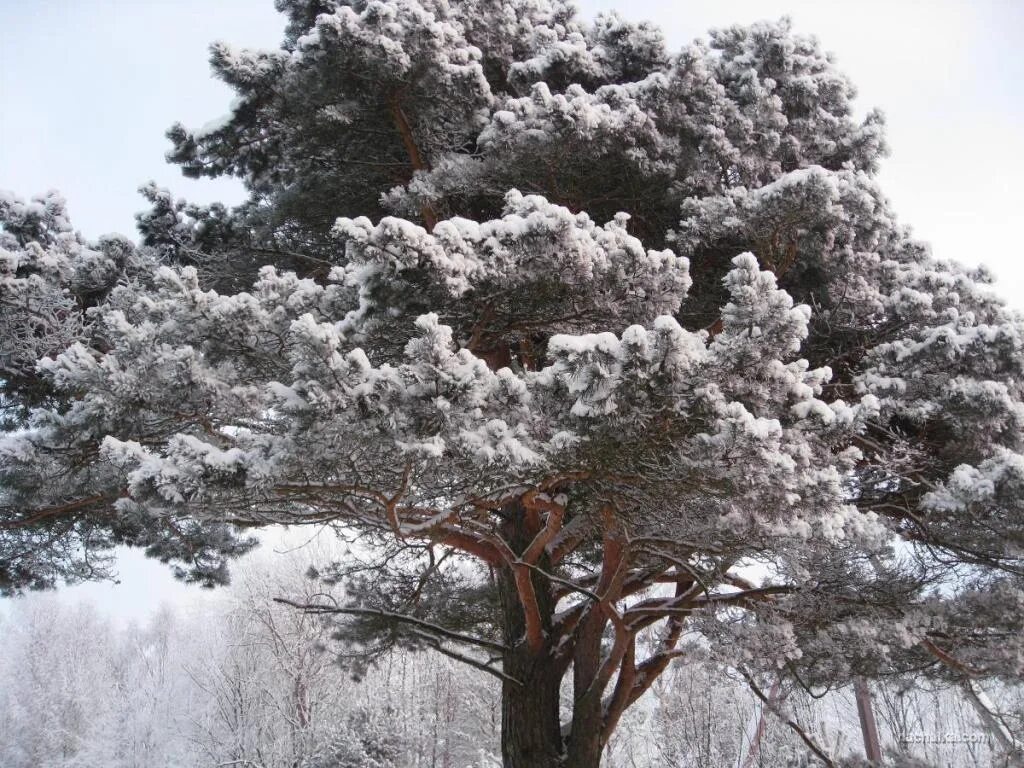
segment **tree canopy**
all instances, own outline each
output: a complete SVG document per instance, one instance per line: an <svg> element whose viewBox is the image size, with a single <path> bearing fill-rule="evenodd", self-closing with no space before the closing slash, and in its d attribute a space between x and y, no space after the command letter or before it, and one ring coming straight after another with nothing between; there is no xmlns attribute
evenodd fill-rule
<svg viewBox="0 0 1024 768"><path fill-rule="evenodd" d="M4 326L32 329L2 357L5 411L20 414L0 442L0 584L7 592L87 576L114 543L139 545L205 584L225 580L227 561L252 546L246 530L270 524L334 526L377 558L325 568L323 577L345 581L351 603L307 608L344 617L346 636L441 649L502 678L505 766L593 766L620 716L671 662L696 646L748 670L780 672L810 687L911 670L944 676L1019 676L1024 668L1024 403L1024 321L992 291L987 273L938 260L899 223L874 178L885 148L880 114L855 117L853 87L813 38L795 34L787 20L719 30L673 54L656 28L609 14L587 23L561 0L277 0L288 27L277 51L211 46L213 72L237 92L229 114L197 130L172 126L170 158L189 176L237 176L249 194L241 207L193 206L150 184L137 248L120 239L89 246L72 234L61 205L3 200L0 289ZM569 707L559 704L564 676L574 687Z"/></svg>

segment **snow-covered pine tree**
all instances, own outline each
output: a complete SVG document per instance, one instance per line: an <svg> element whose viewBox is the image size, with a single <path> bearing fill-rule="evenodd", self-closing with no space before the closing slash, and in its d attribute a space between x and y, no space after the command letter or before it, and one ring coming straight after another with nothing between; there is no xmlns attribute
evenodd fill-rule
<svg viewBox="0 0 1024 768"><path fill-rule="evenodd" d="M27 201L0 189L0 434L5 434L3 463L33 461L29 453L15 459L8 451L18 451L33 407L50 412L58 421L71 414L68 407L76 395L54 388L54 378L36 363L40 358L50 360L77 342L96 352L108 349L93 319L116 287L130 282L138 288L150 283L157 264L155 249L138 250L129 239L111 234L89 244L72 228L64 200L54 191ZM95 483L87 478L103 469L92 461L95 452L87 448L88 436L77 431L70 422L60 422L69 442L49 445L44 462L25 472L4 470L0 491L0 596L26 588L48 588L60 582L109 577L109 551L119 544L144 546L163 559L188 559L192 567L180 570L181 575L204 581L222 577L221 555L246 552L253 542L239 541L223 523L195 522L183 527L167 522L94 513L99 496L77 494ZM51 482L55 491L44 508L25 507L20 499L31 498ZM64 473L73 468L79 478L64 486Z"/></svg>
<svg viewBox="0 0 1024 768"><path fill-rule="evenodd" d="M593 768L621 715L685 649L686 634L749 674L770 670L810 687L907 670L950 676L1018 676L1023 669L1024 321L994 296L985 273L938 261L899 224L873 178L884 149L880 116L853 117L854 90L812 38L795 35L787 22L728 28L671 55L656 28L608 15L586 24L561 0L277 0L288 27L279 51L212 47L213 70L238 93L229 114L197 131L172 127L173 159L190 176L236 175L251 192L240 208L190 206L151 186L152 211L141 216L142 253L165 262L150 279L124 279L90 315L90 334L40 364L56 394L0 445L5 567L25 585L38 581L31 554L81 520L110 535L75 541L87 553L122 538L206 580L223 579L225 560L246 546L229 532L270 524L332 525L359 536L360 562L338 564L323 575L345 580L351 603L310 608L343 617L346 636L435 648L492 672L503 686L503 756L506 768ZM559 701L568 677L571 706Z"/></svg>
<svg viewBox="0 0 1024 768"><path fill-rule="evenodd" d="M7 427L19 422L26 408L44 401L50 391L48 384L36 371L36 361L42 357L54 356L82 337L85 324L84 311L100 302L126 270L137 270L139 265L134 263L134 246L125 239L110 235L90 247L71 227L65 202L58 193L52 191L28 201L6 192L0 192L0 309L0 412Z"/></svg>

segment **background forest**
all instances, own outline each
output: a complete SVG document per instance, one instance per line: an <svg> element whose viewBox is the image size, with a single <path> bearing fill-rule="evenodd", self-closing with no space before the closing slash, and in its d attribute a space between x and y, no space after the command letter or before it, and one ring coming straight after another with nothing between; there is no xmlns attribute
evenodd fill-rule
<svg viewBox="0 0 1024 768"><path fill-rule="evenodd" d="M242 768L495 768L499 767L500 696L493 679L438 654L392 651L375 666L361 664L359 649L350 647L340 656L327 624L272 601L279 594L314 596L323 586L298 575L317 557L315 549L280 556L258 555L240 568L236 583L190 610L162 608L146 623L116 621L90 603L72 604L47 594L16 602L0 619L0 764L8 768L162 768L193 766L238 766ZM853 690L849 687L825 692L818 700L799 690L785 689L777 713L765 712L743 680L705 660L674 665L626 717L607 752L606 764L615 768L660 768L664 766L774 768L814 764L798 736L782 720L789 717L835 754L863 754ZM1013 764L996 757L992 737L961 689L896 678L872 686L881 738L901 766L914 766L913 758L956 768L996 768ZM1024 722L1024 687L987 687L1012 730ZM760 713L764 730L758 755L748 763L750 735Z"/></svg>

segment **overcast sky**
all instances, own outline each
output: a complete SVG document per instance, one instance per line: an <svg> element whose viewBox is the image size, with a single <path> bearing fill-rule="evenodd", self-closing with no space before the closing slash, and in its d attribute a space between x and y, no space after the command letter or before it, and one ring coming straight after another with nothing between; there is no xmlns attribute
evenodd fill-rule
<svg viewBox="0 0 1024 768"><path fill-rule="evenodd" d="M857 0L588 0L580 4L585 16L614 8L627 17L658 21L674 49L713 27L790 15L798 32L816 34L858 86L860 112L879 106L886 114L891 155L882 168L882 183L902 219L942 257L989 265L1000 278L999 292L1024 309L1024 276L1018 227L1024 196L1019 185L1024 174L1024 58L1017 49L1024 34L1024 0ZM207 44L219 38L241 46L270 47L279 42L282 26L270 0L0 0L0 186L25 196L57 187L67 198L74 223L89 238L112 230L134 236L133 214L144 206L135 189L150 178L197 202L241 200L240 187L229 181L188 181L164 161L166 128L176 120L195 128L225 112L231 96L227 87L209 78ZM64 592L68 600L88 597L122 616L143 617L163 599L179 604L193 599L197 591L173 584L162 568L133 555L122 561L123 586L91 585Z"/></svg>

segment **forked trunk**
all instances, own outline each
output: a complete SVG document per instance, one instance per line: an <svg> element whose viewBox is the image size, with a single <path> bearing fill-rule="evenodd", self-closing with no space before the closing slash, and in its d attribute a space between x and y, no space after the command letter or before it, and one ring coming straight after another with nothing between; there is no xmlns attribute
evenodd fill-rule
<svg viewBox="0 0 1024 768"><path fill-rule="evenodd" d="M550 577L553 568L546 555L541 555L531 568L520 563L498 569L496 573L500 598L505 641L509 648L504 657L504 672L517 682L504 681L502 692L502 755L504 768L599 768L604 745L602 698L603 685L597 683L602 655L602 631L607 621L600 612L591 613L581 631L574 634L571 645L559 648L553 625L556 601ZM517 501L505 509L505 521L501 533L504 540L520 559L530 547L543 524ZM575 698L571 708L572 726L568 734L562 734L561 683L571 663L573 667Z"/></svg>
<svg viewBox="0 0 1024 768"><path fill-rule="evenodd" d="M529 654L513 654L506 655L506 669L525 685L504 683L502 693L502 746L503 768L599 768L603 751L600 709L595 709L588 718L578 711L573 718L572 732L566 740L562 739L559 707L560 687L563 670L560 666L544 662Z"/></svg>
<svg viewBox="0 0 1024 768"><path fill-rule="evenodd" d="M515 575L510 568L506 567L497 572L505 639L510 647L504 658L504 672L518 682L504 682L502 692L502 755L504 768L563 768L564 748L560 727L560 689L566 664L555 660L547 641L550 634L554 603L550 581L536 569L529 574L545 641L541 649L533 648L527 640L526 617ZM527 512L516 502L506 510L507 517L502 534L518 556L524 552L536 533Z"/></svg>

